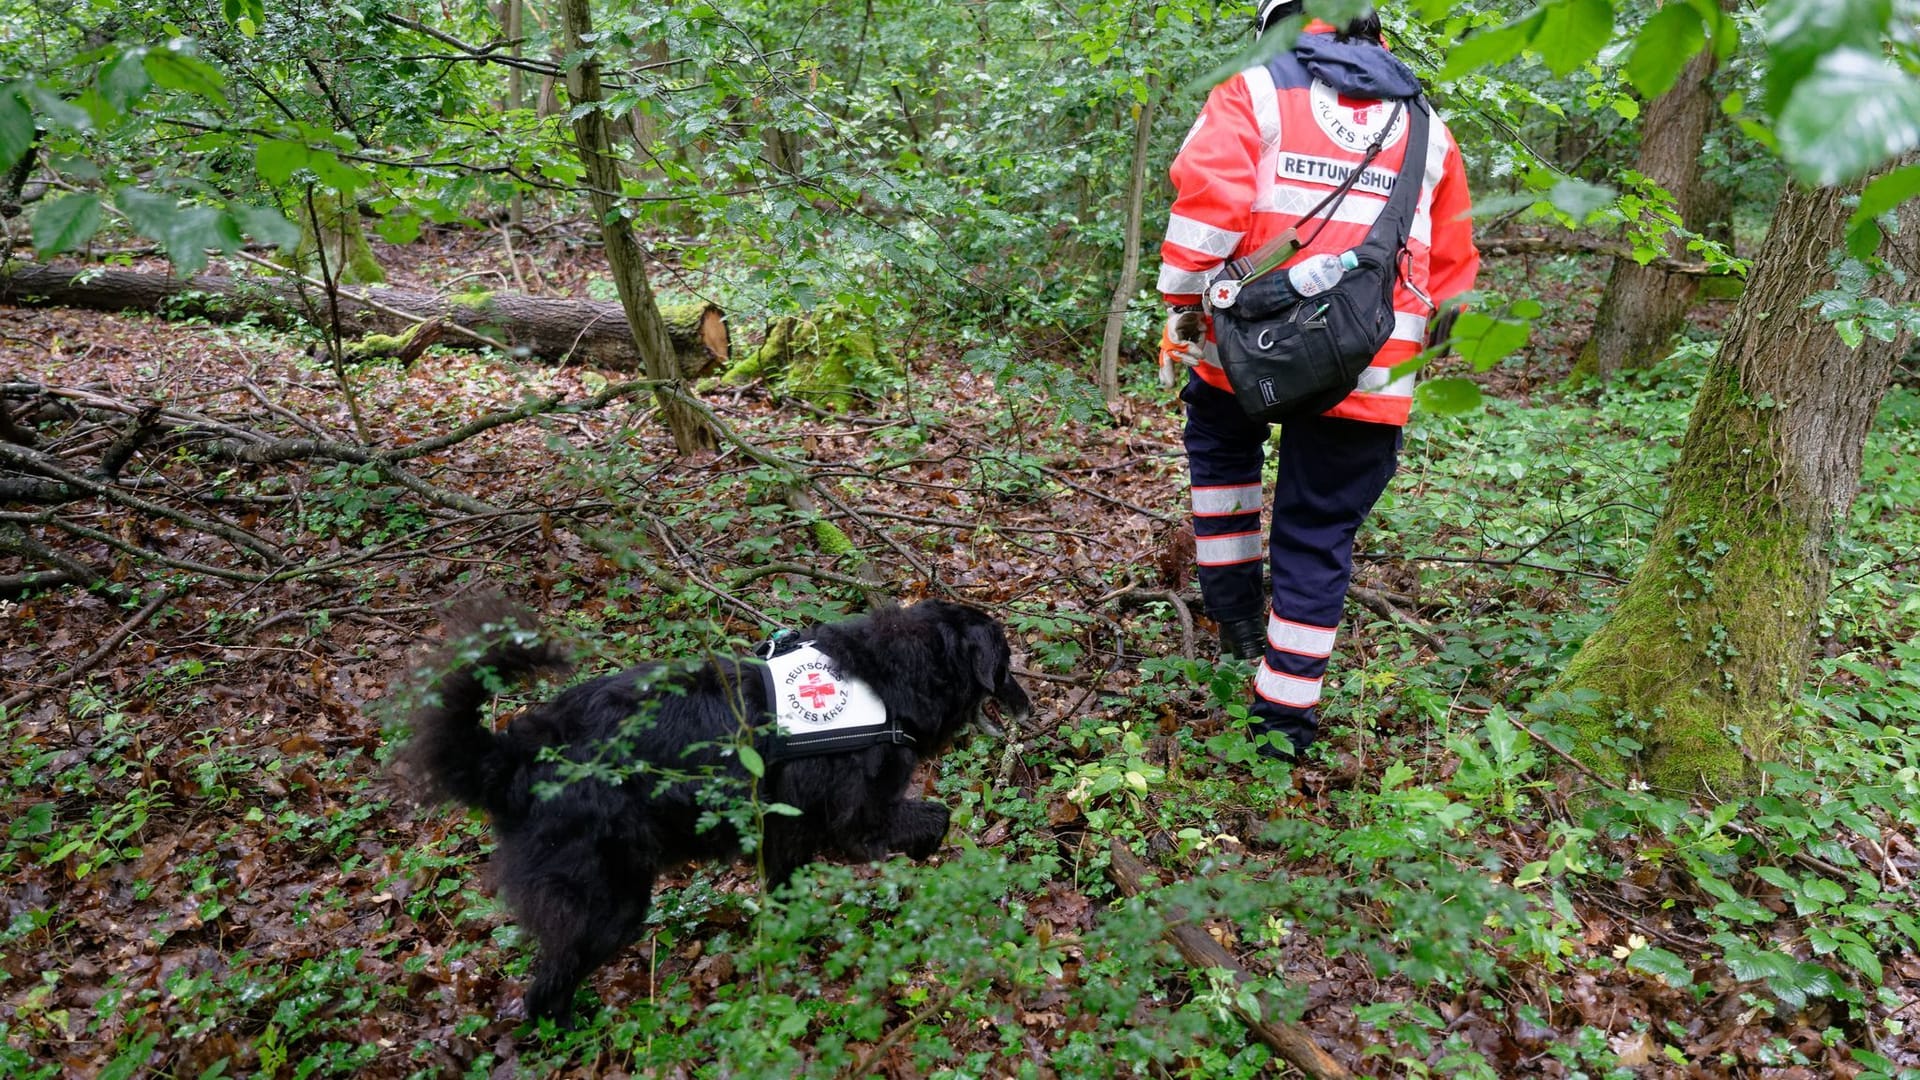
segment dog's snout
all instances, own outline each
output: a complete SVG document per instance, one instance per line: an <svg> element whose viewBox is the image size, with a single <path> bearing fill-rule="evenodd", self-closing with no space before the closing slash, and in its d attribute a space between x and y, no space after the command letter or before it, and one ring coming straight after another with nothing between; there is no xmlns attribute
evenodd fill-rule
<svg viewBox="0 0 1920 1080"><path fill-rule="evenodd" d="M1009 674L1000 686L995 690L993 698L1003 718L1016 727L1023 727L1031 712L1031 702L1023 687Z"/></svg>

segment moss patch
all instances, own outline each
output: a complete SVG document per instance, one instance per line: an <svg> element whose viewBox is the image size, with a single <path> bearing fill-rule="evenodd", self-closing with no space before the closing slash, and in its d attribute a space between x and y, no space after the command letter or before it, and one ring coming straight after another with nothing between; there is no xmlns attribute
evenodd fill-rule
<svg viewBox="0 0 1920 1080"><path fill-rule="evenodd" d="M1582 645L1555 689L1595 691L1602 702L1595 715L1576 721L1582 759L1616 777L1628 769L1611 741L1624 731L1644 745L1638 765L1648 781L1665 789L1726 793L1748 787L1757 778L1756 765L1772 754L1785 724L1785 705L1802 676L1820 582L1809 581L1809 566L1825 566L1810 554L1819 510L1796 507L1783 492L1781 463L1772 452L1771 414L1741 400L1735 372L1716 363L1704 387L1687 438L1687 454L1674 470L1669 503L1644 562L1608 622Z"/></svg>
<svg viewBox="0 0 1920 1080"><path fill-rule="evenodd" d="M293 265L302 272L317 275L320 270L320 256L323 242L328 270L336 274L339 284L355 285L380 284L386 281L385 274L369 247L357 206L350 199L327 198L316 201L317 223L310 218L301 223L302 237L292 257Z"/></svg>
<svg viewBox="0 0 1920 1080"><path fill-rule="evenodd" d="M458 310L453 312L456 316L464 312L477 316L491 315L493 304L493 292L489 290L477 290L469 292L449 294L445 301L449 308Z"/></svg>
<svg viewBox="0 0 1920 1080"><path fill-rule="evenodd" d="M722 382L735 385L760 379L778 391L834 411L847 411L862 392L870 392L878 378L896 367L880 353L875 337L855 315L839 308L827 308L806 317L779 317L770 322L762 345L722 374Z"/></svg>

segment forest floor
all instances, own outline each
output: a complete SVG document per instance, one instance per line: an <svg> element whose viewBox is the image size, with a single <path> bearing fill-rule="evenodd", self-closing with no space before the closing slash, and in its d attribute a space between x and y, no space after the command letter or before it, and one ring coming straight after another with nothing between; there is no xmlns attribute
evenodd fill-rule
<svg viewBox="0 0 1920 1080"><path fill-rule="evenodd" d="M1161 943L1152 913L1178 902L1344 1065L1366 1075L1898 1076L1920 1064L1920 960L1898 921L1920 866L1912 817L1877 800L1911 798L1916 750L1866 732L1876 702L1920 700L1901 672L1915 629L1913 590L1901 575L1913 486L1892 471L1920 438L1920 394L1897 388L1865 482L1892 485L1845 556L1808 721L1873 745L1871 769L1851 741L1799 743L1777 801L1734 823L1628 791L1604 798L1551 751L1550 712L1524 713L1630 571L1683 429L1692 373L1679 366L1596 393L1559 385L1592 304L1594 273L1564 258L1502 268L1501 285L1549 301L1539 341L1483 380L1495 401L1475 419L1416 419L1397 482L1359 542L1357 586L1329 684L1327 743L1295 768L1246 761L1229 718L1245 669L1216 665L1187 565L1178 406L1141 378L1115 415L1063 420L1061 407L965 366L946 344L905 331L888 349L902 370L882 398L849 415L824 414L749 385L703 395L741 442L677 459L644 398L507 423L404 463L423 489L353 459L223 462L200 435L156 436L124 470L127 490L258 539L292 570L275 580L240 542L96 498L8 504L10 526L108 571L100 585L29 591L0 610L0 1076L287 1075L1264 1075L1278 1068L1232 1016L1248 1000L1217 974L1196 976ZM891 863L807 870L793 901L761 903L751 865L691 867L662 883L654 933L595 976L600 1011L578 1032L536 1034L518 1016L529 951L486 886L489 834L475 816L413 803L386 769L395 692L451 596L493 583L530 602L579 645L583 671L758 641L775 627L858 612L854 559L827 555L781 493L799 477L900 602L947 596L991 609L1007 622L1035 715L1004 744L981 739L925 768L927 790L956 809L953 838L930 869ZM91 461L148 402L259 436L398 451L543 394L588 399L622 376L579 368L528 368L436 348L413 365L350 368L357 423L332 371L297 334L65 310L0 308L0 381L74 390L29 414L42 452ZM491 237L451 232L381 253L399 285L432 288L464 275L513 281ZM594 254L553 238L521 252L534 291L578 295L595 275ZM1116 837L1186 884L1148 904L1119 902L1106 851ZM1816 789L1846 767L1870 774L1877 794L1827 799Z"/></svg>

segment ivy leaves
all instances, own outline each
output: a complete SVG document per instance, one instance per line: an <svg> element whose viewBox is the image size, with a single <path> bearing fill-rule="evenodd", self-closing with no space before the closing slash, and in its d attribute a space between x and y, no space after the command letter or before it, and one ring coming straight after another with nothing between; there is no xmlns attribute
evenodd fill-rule
<svg viewBox="0 0 1920 1080"><path fill-rule="evenodd" d="M1896 28L1920 18L1917 0L1770 0L1765 9L1766 90L1764 108L1775 129L1749 122L1749 132L1772 143L1803 182L1830 185L1855 180L1920 145L1920 82L1910 40L1888 49ZM1441 78L1449 79L1511 61L1523 53L1534 53L1555 75L1564 76L1596 58L1615 38L1613 0L1548 0L1519 17L1467 37L1450 51ZM1717 0L1671 0L1625 37L1630 48L1622 73L1637 92L1650 100L1672 88L1685 65L1706 48L1723 61L1739 46L1739 25Z"/></svg>
<svg viewBox="0 0 1920 1080"><path fill-rule="evenodd" d="M225 76L195 52L190 41L177 38L154 45L109 45L75 58L69 67L80 74L69 82L54 72L0 86L0 173L12 168L39 145L66 162L66 170L95 178L101 173L83 157L133 119L155 93L175 95L186 108L226 109ZM137 233L159 244L183 274L191 274L204 266L208 250L230 251L239 247L247 233L279 244L297 241L298 232L275 212L230 202L194 180L177 181L195 197L188 205L162 184L106 179L101 191L81 190L56 197L40 205L32 215L33 246L42 257L82 249L106 222L108 205Z"/></svg>

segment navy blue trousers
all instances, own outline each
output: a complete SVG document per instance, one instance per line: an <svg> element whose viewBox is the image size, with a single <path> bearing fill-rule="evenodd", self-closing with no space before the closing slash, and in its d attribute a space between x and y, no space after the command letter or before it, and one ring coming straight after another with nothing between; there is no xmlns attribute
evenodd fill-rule
<svg viewBox="0 0 1920 1080"><path fill-rule="evenodd" d="M1263 452L1269 441L1269 425L1249 419L1232 396L1192 374L1181 396L1188 409L1184 437L1188 460L1201 593L1208 615L1222 622L1266 617L1266 656L1255 678L1252 706L1256 733L1284 735L1298 752L1314 741L1318 728L1316 708L1351 576L1353 537L1396 470L1403 433L1398 426L1319 416L1290 419L1281 425L1270 529L1263 548L1260 527ZM1262 562L1271 569L1271 591L1262 588Z"/></svg>

